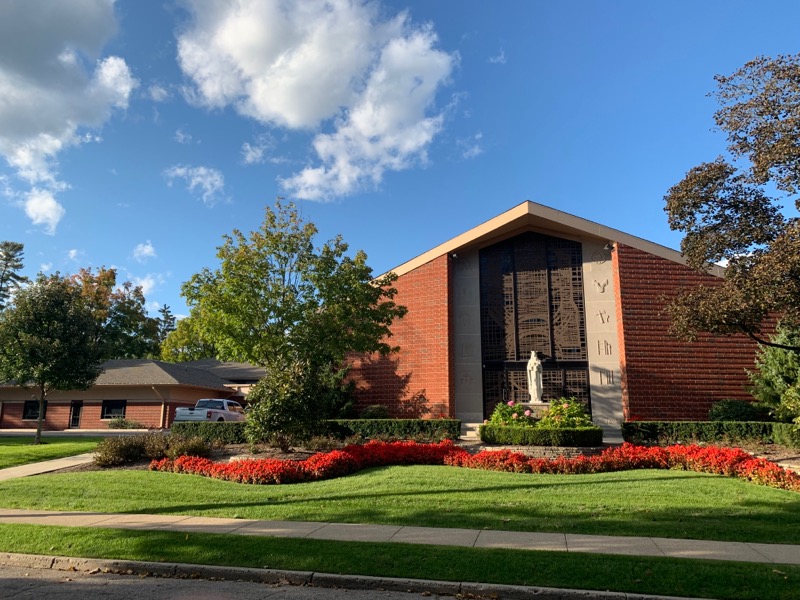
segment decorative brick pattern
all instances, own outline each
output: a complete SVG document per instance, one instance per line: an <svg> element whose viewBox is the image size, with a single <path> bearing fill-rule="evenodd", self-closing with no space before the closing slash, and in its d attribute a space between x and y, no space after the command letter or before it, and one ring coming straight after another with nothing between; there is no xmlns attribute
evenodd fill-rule
<svg viewBox="0 0 800 600"><path fill-rule="evenodd" d="M451 402L454 396L451 313L450 306L450 257L443 255L399 277L394 286L399 291L394 301L407 307L409 311L405 317L394 322L389 343L400 348L400 352L387 357L375 356L356 358L351 374L358 387L358 408L377 403L387 406L393 416L420 417L454 417L454 407Z"/></svg>
<svg viewBox="0 0 800 600"><path fill-rule="evenodd" d="M696 272L688 267L618 243L613 258L618 332L622 377L623 399L626 420L705 420L712 402L728 398L752 400L752 396L747 392L748 380L745 370L753 370L757 344L744 335L728 336L700 335L697 341L690 343L675 338L669 334L670 318L664 311L666 299L673 297L682 289L693 287L699 284L716 285L721 281L717 277Z"/></svg>

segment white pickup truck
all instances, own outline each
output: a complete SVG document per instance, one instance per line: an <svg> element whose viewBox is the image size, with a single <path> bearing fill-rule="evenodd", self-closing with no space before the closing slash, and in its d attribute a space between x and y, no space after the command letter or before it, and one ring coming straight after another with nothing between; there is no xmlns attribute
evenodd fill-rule
<svg viewBox="0 0 800 600"><path fill-rule="evenodd" d="M199 421L210 421L214 422L235 421L241 421L245 420L245 415L243 407L236 401L224 399L202 399L197 401L195 407L182 407L176 408L174 422Z"/></svg>

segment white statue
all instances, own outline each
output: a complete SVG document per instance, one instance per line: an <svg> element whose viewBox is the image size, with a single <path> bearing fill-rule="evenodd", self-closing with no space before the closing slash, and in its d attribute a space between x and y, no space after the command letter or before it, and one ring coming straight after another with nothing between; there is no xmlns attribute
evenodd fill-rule
<svg viewBox="0 0 800 600"><path fill-rule="evenodd" d="M542 403L543 391L542 363L539 359L536 352L531 352L531 357L527 365L527 379L529 392L532 403Z"/></svg>

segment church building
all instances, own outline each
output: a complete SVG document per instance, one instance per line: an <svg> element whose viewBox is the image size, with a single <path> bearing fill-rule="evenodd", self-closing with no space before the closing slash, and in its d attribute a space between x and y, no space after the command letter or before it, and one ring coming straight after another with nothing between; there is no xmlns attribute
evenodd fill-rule
<svg viewBox="0 0 800 600"><path fill-rule="evenodd" d="M753 369L756 344L744 336L725 337L705 335L690 343L670 336L670 318L663 308L682 288L720 283L722 268L701 274L689 268L679 252L614 229L532 202L526 202L392 269L398 276L396 302L406 306L409 314L393 323L391 343L401 350L387 357L373 356L358 359L353 374L359 388L359 405L383 404L396 416L454 417L473 425L484 422L498 402L529 402L526 367L533 351L541 360L544 401L573 396L586 404L595 422L610 432L618 431L623 420L704 420L712 403L727 398L750 399L746 369Z"/></svg>

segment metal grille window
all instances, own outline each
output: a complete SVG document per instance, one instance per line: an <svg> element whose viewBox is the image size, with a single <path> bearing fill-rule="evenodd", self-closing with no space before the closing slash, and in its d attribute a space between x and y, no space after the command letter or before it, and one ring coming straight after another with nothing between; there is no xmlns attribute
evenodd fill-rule
<svg viewBox="0 0 800 600"><path fill-rule="evenodd" d="M581 243L529 232L480 250L481 332L482 356L484 367L484 404L487 417L498 402L529 400L525 368L532 351L538 352L544 363L544 399L573 396L589 404L588 359L583 288Z"/></svg>

